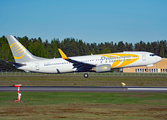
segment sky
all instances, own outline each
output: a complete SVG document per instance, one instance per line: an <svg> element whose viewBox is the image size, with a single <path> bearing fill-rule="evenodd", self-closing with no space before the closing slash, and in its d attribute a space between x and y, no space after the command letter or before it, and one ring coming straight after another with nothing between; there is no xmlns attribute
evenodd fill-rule
<svg viewBox="0 0 167 120"><path fill-rule="evenodd" d="M142 41L146 43L149 42L153 42L159 40L167 40L167 0L0 0L0 37L4 35L13 35L18 37L22 37L26 36L29 38L36 38L40 37L43 41L47 40L50 41L55 38L59 38L60 41L66 38L71 38L80 39L84 42L89 43L97 43L112 42L117 43L121 41L134 44Z"/></svg>

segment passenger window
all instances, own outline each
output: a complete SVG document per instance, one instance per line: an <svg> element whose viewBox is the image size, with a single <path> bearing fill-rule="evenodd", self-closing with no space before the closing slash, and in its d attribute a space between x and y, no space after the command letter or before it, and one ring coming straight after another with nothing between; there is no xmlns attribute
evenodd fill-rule
<svg viewBox="0 0 167 120"><path fill-rule="evenodd" d="M150 56L155 56L155 54L150 54Z"/></svg>

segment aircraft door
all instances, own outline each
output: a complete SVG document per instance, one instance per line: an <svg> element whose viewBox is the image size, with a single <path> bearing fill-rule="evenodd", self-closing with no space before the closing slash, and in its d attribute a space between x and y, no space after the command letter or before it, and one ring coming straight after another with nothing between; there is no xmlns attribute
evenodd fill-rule
<svg viewBox="0 0 167 120"><path fill-rule="evenodd" d="M39 63L37 63L35 64L36 70L39 70Z"/></svg>
<svg viewBox="0 0 167 120"><path fill-rule="evenodd" d="M146 59L146 54L144 53L142 53L142 58L144 62Z"/></svg>

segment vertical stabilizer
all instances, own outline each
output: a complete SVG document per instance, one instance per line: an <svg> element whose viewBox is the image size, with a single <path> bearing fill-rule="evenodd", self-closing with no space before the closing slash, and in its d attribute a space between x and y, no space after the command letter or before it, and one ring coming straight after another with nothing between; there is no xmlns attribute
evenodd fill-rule
<svg viewBox="0 0 167 120"><path fill-rule="evenodd" d="M41 59L39 60L44 59L46 58L43 58L37 57L33 55L19 42L16 38L11 35L8 35L7 38L8 42L14 58L16 63L27 62L38 60Z"/></svg>

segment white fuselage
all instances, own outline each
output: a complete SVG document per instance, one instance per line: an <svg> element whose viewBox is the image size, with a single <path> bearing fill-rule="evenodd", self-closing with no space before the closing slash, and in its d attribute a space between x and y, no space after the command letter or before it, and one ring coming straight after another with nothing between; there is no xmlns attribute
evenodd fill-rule
<svg viewBox="0 0 167 120"><path fill-rule="evenodd" d="M130 67L141 66L150 65L159 62L162 58L149 52L122 52L118 53L103 54L95 55L89 55L85 56L69 57L69 58L80 62L87 63L98 66L99 65L106 64L110 64L111 66L111 68L117 68ZM49 59L39 60L23 63L27 65L25 66L19 67L18 69L24 70L28 72L33 72L50 73L57 73L76 72L81 72L76 68L74 68L73 63L71 63L62 58L56 58L54 59ZM86 70L85 72L87 72Z"/></svg>

